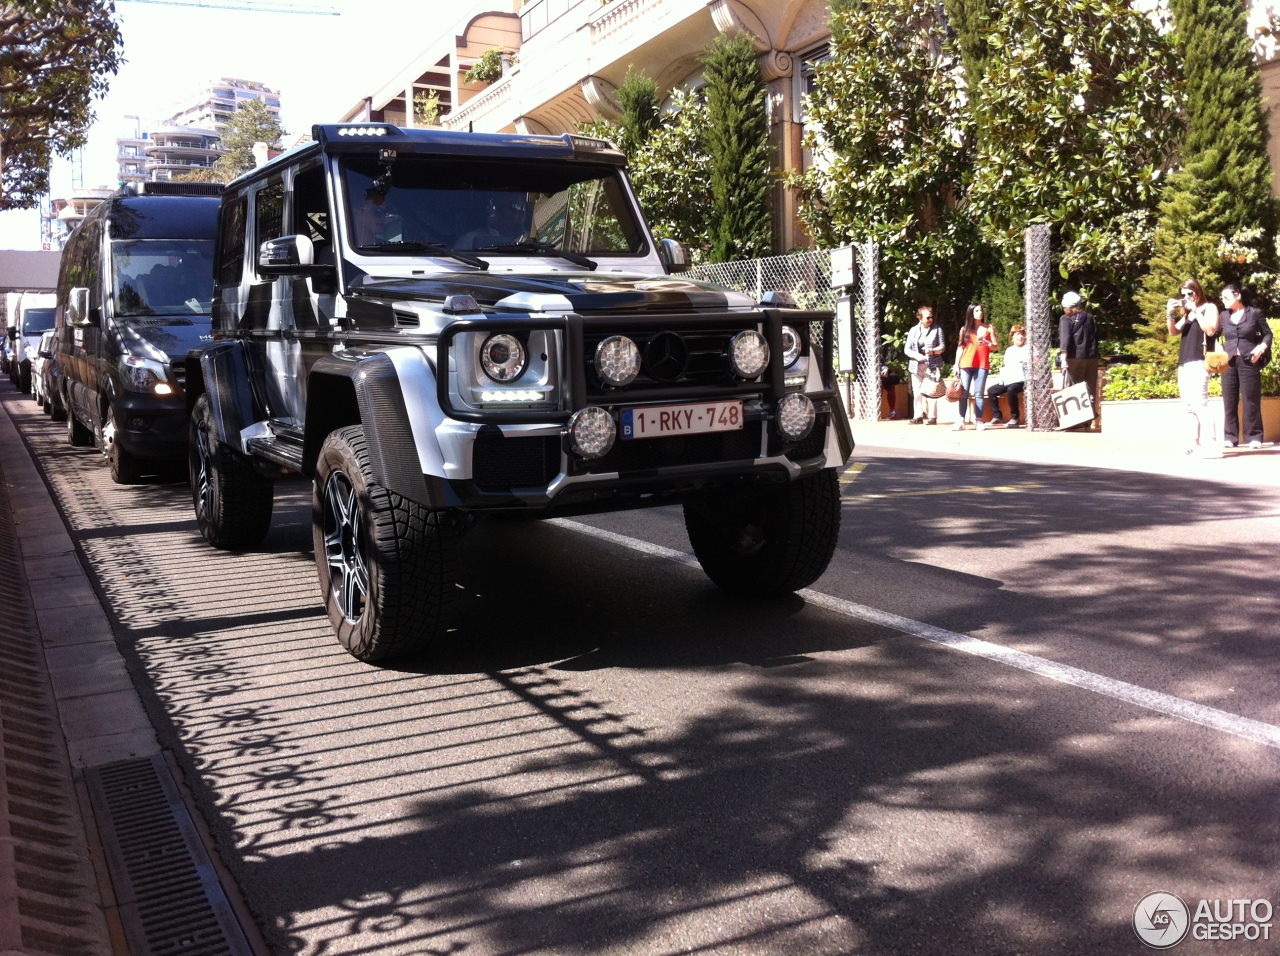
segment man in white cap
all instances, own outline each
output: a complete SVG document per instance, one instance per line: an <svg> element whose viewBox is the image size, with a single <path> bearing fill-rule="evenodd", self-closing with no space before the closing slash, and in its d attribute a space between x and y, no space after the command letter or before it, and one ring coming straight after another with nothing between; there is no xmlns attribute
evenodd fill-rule
<svg viewBox="0 0 1280 956"><path fill-rule="evenodd" d="M1098 420L1098 406L1096 388L1099 360L1097 329L1092 315L1083 308L1083 300L1077 292L1069 291L1062 298L1063 313L1059 323L1060 355L1063 363L1073 382L1085 382L1094 411L1094 422Z"/></svg>

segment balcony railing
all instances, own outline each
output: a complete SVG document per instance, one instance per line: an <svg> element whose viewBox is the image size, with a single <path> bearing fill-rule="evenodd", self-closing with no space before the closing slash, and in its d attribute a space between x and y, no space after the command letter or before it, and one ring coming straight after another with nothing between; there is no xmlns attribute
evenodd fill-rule
<svg viewBox="0 0 1280 956"><path fill-rule="evenodd" d="M535 0L525 4L520 13L522 36L522 41L527 41L532 37L575 7L584 3L594 3L598 6L598 0Z"/></svg>
<svg viewBox="0 0 1280 956"><path fill-rule="evenodd" d="M480 118L501 107L512 95L512 78L520 72L516 70L496 81L485 90L446 116L440 117L439 122L443 128L453 130L466 130L470 124L477 123ZM506 126L505 122L499 126Z"/></svg>

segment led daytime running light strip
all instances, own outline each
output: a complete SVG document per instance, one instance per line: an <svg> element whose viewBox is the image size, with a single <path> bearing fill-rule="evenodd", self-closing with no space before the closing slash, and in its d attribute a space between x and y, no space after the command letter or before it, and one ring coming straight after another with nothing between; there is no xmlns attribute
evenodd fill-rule
<svg viewBox="0 0 1280 956"><path fill-rule="evenodd" d="M488 403L529 403L545 401L546 397L542 392L535 390L506 390L498 391L482 391L479 396L480 401Z"/></svg>

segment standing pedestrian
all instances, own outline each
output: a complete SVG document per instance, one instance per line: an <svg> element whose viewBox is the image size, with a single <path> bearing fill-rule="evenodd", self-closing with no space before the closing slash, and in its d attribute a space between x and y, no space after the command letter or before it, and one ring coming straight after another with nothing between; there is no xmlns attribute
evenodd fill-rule
<svg viewBox="0 0 1280 956"><path fill-rule="evenodd" d="M1093 316L1083 308L1083 300L1077 292L1067 292L1062 299L1063 314L1059 322L1060 360L1073 382L1085 382L1092 406L1095 424L1100 416L1096 392L1099 357L1097 330Z"/></svg>
<svg viewBox="0 0 1280 956"><path fill-rule="evenodd" d="M1261 448L1263 434L1261 403L1261 370L1268 362L1273 334L1261 310L1244 305L1242 287L1232 282L1223 288L1220 299L1228 312L1221 319L1221 333L1230 364L1222 374L1222 393L1224 409L1224 447L1234 447L1237 440L1253 449ZM1244 409L1244 433L1240 434L1239 404Z"/></svg>
<svg viewBox="0 0 1280 956"><path fill-rule="evenodd" d="M1180 335L1178 375L1179 393L1189 417L1189 442L1185 453L1221 457L1221 450L1217 445L1216 424L1209 411L1209 373L1205 364L1206 343L1211 344L1219 329L1219 312L1217 306L1208 300L1197 280L1189 279L1180 286L1180 299L1169 299L1167 321L1169 336Z"/></svg>
<svg viewBox="0 0 1280 956"><path fill-rule="evenodd" d="M1002 419L998 397L1006 395L1010 411L1010 417L1006 427L1013 428L1019 425L1020 406L1019 399L1025 388L1026 368L1029 363L1029 352L1026 346L1026 337L1024 327L1016 324L1010 331L1014 343L1004 352L1004 359L1000 374L1000 381L987 389L987 396L992 405L992 414L991 425L996 426L1001 424Z"/></svg>
<svg viewBox="0 0 1280 956"><path fill-rule="evenodd" d="M909 331L904 351L909 359L909 371L912 379L913 393L913 413L912 424L937 424L938 399L926 396L923 389L940 380L945 346L945 339L942 329L935 324L934 310L929 306L921 306L917 311L918 323Z"/></svg>
<svg viewBox="0 0 1280 956"><path fill-rule="evenodd" d="M962 392L959 402L958 419L952 430L964 430L969 396L973 397L977 430L984 431L985 395L985 385L990 367L990 352L999 348L995 330L985 322L983 305L975 303L968 307L964 326L961 332L956 355L956 365Z"/></svg>

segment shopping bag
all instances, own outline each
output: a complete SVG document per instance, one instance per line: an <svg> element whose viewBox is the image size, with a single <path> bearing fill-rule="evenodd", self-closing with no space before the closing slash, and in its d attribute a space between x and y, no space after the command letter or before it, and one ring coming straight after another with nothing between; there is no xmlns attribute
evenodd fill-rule
<svg viewBox="0 0 1280 956"><path fill-rule="evenodd" d="M1066 386L1054 394L1053 398L1059 419L1059 429L1064 429L1091 422L1095 416L1093 405L1086 385L1083 381Z"/></svg>

